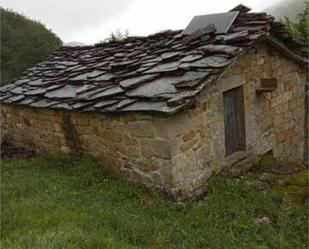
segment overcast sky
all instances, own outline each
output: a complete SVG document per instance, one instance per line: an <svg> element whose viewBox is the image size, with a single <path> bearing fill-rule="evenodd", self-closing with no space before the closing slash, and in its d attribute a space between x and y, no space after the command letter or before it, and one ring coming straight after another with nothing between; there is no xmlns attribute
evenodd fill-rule
<svg viewBox="0 0 309 249"><path fill-rule="evenodd" d="M127 29L131 35L145 35L167 29L184 29L193 16L201 14L224 12L229 10L241 2L238 0L1 0L1 7L9 8L41 22L51 29L65 42L78 41L87 44L91 44L104 39L109 33L118 29L123 30ZM242 3L250 7L255 11L260 11L282 0L242 0Z"/></svg>

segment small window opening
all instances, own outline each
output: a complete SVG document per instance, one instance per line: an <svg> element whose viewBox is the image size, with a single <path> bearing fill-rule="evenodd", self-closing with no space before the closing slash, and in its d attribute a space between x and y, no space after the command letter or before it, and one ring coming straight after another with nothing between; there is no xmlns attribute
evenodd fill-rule
<svg viewBox="0 0 309 249"><path fill-rule="evenodd" d="M271 92L277 89L278 85L277 79L273 78L267 78L265 79L261 79L261 81L260 88L259 86L256 90L257 93L270 92Z"/></svg>

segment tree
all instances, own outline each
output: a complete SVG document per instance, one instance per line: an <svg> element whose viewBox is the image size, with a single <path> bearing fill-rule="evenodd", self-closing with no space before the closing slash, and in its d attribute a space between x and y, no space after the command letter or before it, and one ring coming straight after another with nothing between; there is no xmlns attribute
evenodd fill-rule
<svg viewBox="0 0 309 249"><path fill-rule="evenodd" d="M297 15L296 19L293 23L288 17L285 17L285 19L284 23L294 38L294 39L308 48L309 44L309 2L305 2L305 7L303 11Z"/></svg>
<svg viewBox="0 0 309 249"><path fill-rule="evenodd" d="M30 19L24 16L10 10L4 9L0 7L1 21L1 85L9 83L17 77L28 68L44 60L53 52L57 49L62 46L62 41L52 31L47 29L44 25L39 22Z"/></svg>
<svg viewBox="0 0 309 249"><path fill-rule="evenodd" d="M109 36L102 41L98 43L103 43L114 42L121 41L125 39L129 36L129 34L128 30L120 31L122 30L118 29L115 32L111 32Z"/></svg>

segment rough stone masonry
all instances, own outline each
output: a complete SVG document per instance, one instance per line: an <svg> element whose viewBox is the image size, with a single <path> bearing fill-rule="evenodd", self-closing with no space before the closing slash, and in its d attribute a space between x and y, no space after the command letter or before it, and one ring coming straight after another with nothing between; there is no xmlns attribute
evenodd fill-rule
<svg viewBox="0 0 309 249"><path fill-rule="evenodd" d="M224 168L240 162L253 159L257 156L272 151L275 157L303 160L304 150L304 139L305 95L304 88L306 80L306 70L286 57L262 41L254 46L244 54L232 65L228 68L218 81L209 85L201 92L191 108L186 111L172 115L156 113L143 114L134 112L107 114L102 113L59 110L12 105L3 103L1 107L1 137L8 139L16 145L31 147L40 152L58 153L73 153L92 156L100 160L105 167L109 167L130 180L137 181L162 190L174 199L193 198L205 192L207 185L207 180L213 175L218 173ZM246 140L246 150L237 152L225 157L225 143L223 105L223 92L243 85L244 97ZM257 94L256 90L263 78L276 78L279 83L274 91Z"/></svg>
<svg viewBox="0 0 309 249"><path fill-rule="evenodd" d="M307 83L308 52L291 37L284 25L265 13L248 13L249 9L241 5L228 12L194 17L185 30L165 31L145 37L129 37L124 40L99 44L92 46L64 47L55 52L44 61L27 70L12 83L0 88L1 106L1 138L19 146L31 148L39 152L56 153L70 153L94 157L129 180L136 181L161 190L172 199L197 198L206 191L209 178L228 167L237 165L242 169L252 160L263 154L272 154L276 157L308 161L308 87Z"/></svg>

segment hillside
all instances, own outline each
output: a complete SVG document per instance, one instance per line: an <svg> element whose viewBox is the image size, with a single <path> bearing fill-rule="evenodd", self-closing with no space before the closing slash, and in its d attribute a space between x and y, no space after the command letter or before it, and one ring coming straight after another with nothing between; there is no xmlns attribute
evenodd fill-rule
<svg viewBox="0 0 309 249"><path fill-rule="evenodd" d="M300 13L304 8L304 0L283 0L278 3L265 10L267 12L275 16L278 20L283 19L286 17L291 18L289 19L294 20L298 13Z"/></svg>
<svg viewBox="0 0 309 249"><path fill-rule="evenodd" d="M12 11L4 9L0 7L1 21L1 85L7 84L22 73L26 69L43 60L50 54L62 45L62 41L52 31L47 29L44 25Z"/></svg>

